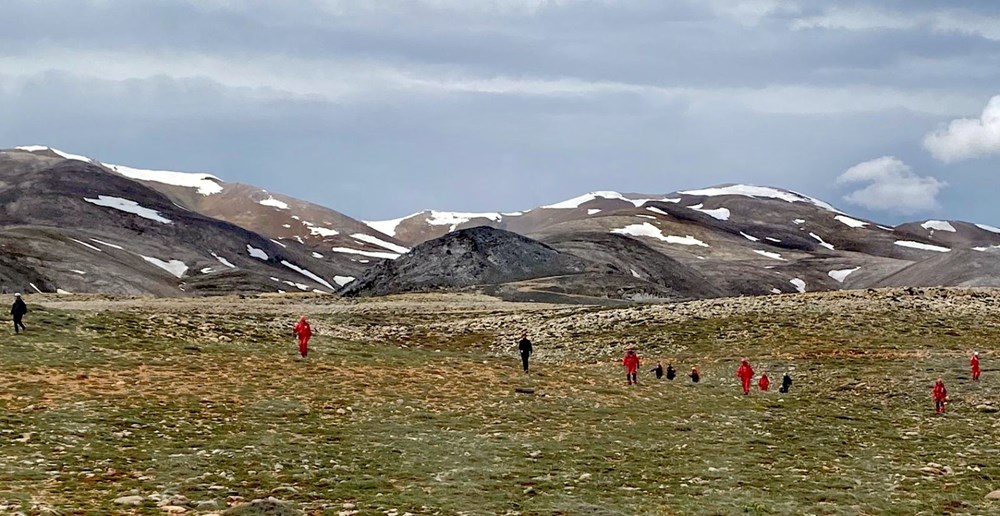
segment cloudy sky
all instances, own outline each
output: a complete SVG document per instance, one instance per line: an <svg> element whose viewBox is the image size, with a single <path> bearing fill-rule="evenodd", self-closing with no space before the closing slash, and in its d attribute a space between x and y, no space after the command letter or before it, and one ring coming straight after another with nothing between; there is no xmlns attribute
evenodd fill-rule
<svg viewBox="0 0 1000 516"><path fill-rule="evenodd" d="M510 211L550 203L593 190L658 193L732 182L780 186L823 198L848 211L886 222L938 217L1000 224L1000 97L1000 46L1000 5L992 0L952 2L925 0L841 1L771 0L4 0L0 25L0 147L42 143L109 162L141 167L206 172L317 202L363 219L393 218L425 208L461 211Z"/></svg>

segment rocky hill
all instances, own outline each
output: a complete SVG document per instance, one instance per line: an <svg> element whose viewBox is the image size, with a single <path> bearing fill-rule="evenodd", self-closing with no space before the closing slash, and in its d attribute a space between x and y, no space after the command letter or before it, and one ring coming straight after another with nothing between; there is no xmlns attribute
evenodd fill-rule
<svg viewBox="0 0 1000 516"><path fill-rule="evenodd" d="M1000 283L1000 227L947 220L925 220L891 227L848 214L823 201L781 188L731 184L664 194L593 192L560 202L517 212L447 212L430 210L393 220L362 222L340 212L248 185L230 183L210 174L149 170L110 164L40 145L0 151L0 281L12 289L36 291L104 292L165 295L192 293L337 290L349 295L473 288L512 299L582 302L647 299L674 300L900 286L994 286Z"/></svg>

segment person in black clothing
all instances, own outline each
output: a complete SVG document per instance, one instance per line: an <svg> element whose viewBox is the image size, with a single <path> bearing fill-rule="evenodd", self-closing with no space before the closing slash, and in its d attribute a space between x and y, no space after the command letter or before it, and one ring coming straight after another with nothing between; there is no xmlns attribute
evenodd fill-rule
<svg viewBox="0 0 1000 516"><path fill-rule="evenodd" d="M676 372L674 368L673 369L672 364L668 364L666 371L666 377L667 379L672 381L676 376Z"/></svg>
<svg viewBox="0 0 1000 516"><path fill-rule="evenodd" d="M27 307L22 298L20 293L15 293L15 299L10 312L12 316L14 324L15 333L19 333L20 329L26 329L22 321L23 316L28 312Z"/></svg>
<svg viewBox="0 0 1000 516"><path fill-rule="evenodd" d="M533 351L532 344L527 337L527 333L523 331L518 346L522 362L524 372L528 372L529 366L529 358Z"/></svg>
<svg viewBox="0 0 1000 516"><path fill-rule="evenodd" d="M700 380L700 376L699 372L696 367L692 367L691 372L689 375L690 378L693 383L698 383Z"/></svg>
<svg viewBox="0 0 1000 516"><path fill-rule="evenodd" d="M650 370L655 373L657 380L661 380L663 376L664 372L664 368L659 360L656 365L657 366Z"/></svg>
<svg viewBox="0 0 1000 516"><path fill-rule="evenodd" d="M781 385L778 392L785 393L789 392L790 387L792 383L792 380L789 374L786 372L783 377Z"/></svg>

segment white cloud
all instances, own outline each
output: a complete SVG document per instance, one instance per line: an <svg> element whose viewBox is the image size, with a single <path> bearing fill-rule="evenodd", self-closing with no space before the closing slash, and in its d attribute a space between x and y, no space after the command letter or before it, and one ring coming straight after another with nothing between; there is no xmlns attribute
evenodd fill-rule
<svg viewBox="0 0 1000 516"><path fill-rule="evenodd" d="M605 97L627 95L655 104L685 102L695 111L713 111L719 109L741 109L768 114L816 115L875 112L898 109L941 116L953 116L974 109L977 101L963 93L943 94L939 92L866 85L844 86L769 85L758 87L693 87L596 80L572 77L488 75L470 73L455 66L387 63L363 59L294 57L280 54L262 54L249 61L228 56L187 53L158 54L93 50L39 49L26 55L0 56L0 89L29 77L39 77L50 72L62 72L74 77L90 77L117 83L158 78L209 80L224 87L240 90L243 94L261 98L299 97L337 102L378 102L432 95L469 94L537 97L601 99Z"/></svg>
<svg viewBox="0 0 1000 516"><path fill-rule="evenodd" d="M955 33L976 36L995 41L1000 39L1000 17L986 15L959 10L909 11L898 11L869 7L846 8L836 7L827 10L818 15L800 18L791 23L792 29L799 30L816 28L853 31L896 30L908 30L923 29L938 33Z"/></svg>
<svg viewBox="0 0 1000 516"><path fill-rule="evenodd" d="M937 159L946 162L979 157L1000 153L1000 94L990 99L979 118L964 118L951 121L948 125L926 136L923 143L925 148Z"/></svg>
<svg viewBox="0 0 1000 516"><path fill-rule="evenodd" d="M837 178L837 184L846 184L869 183L865 187L855 191L844 197L846 201L869 209L891 211L906 214L938 208L937 195L948 183L929 176L923 177L916 175L908 165L893 156L885 156L861 163L850 168Z"/></svg>

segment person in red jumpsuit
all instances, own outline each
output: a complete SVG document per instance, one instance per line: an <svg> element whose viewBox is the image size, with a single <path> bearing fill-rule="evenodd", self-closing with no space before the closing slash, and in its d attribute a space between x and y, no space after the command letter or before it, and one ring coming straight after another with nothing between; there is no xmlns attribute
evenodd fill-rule
<svg viewBox="0 0 1000 516"><path fill-rule="evenodd" d="M947 397L947 391L942 379L939 376L934 386L932 391L935 402L935 413L945 413L945 405Z"/></svg>
<svg viewBox="0 0 1000 516"><path fill-rule="evenodd" d="M736 375L741 381L743 390L745 395L749 394L754 371L746 358L744 356L737 371Z"/></svg>
<svg viewBox="0 0 1000 516"><path fill-rule="evenodd" d="M971 371L972 375L972 379L978 381L981 373L980 367L979 352L974 352L970 360Z"/></svg>
<svg viewBox="0 0 1000 516"><path fill-rule="evenodd" d="M625 354L622 360L622 363L626 370L627 381L629 385L637 384L637 373L640 363L640 359L635 350L634 345L630 344L626 348Z"/></svg>
<svg viewBox="0 0 1000 516"><path fill-rule="evenodd" d="M297 337L299 346L299 351L302 358L306 358L308 351L308 343L313 333L310 325L305 315L302 314L294 328L294 335Z"/></svg>
<svg viewBox="0 0 1000 516"><path fill-rule="evenodd" d="M770 383L769 379L766 373L763 373L760 378L758 382L758 386L761 391L768 391Z"/></svg>

